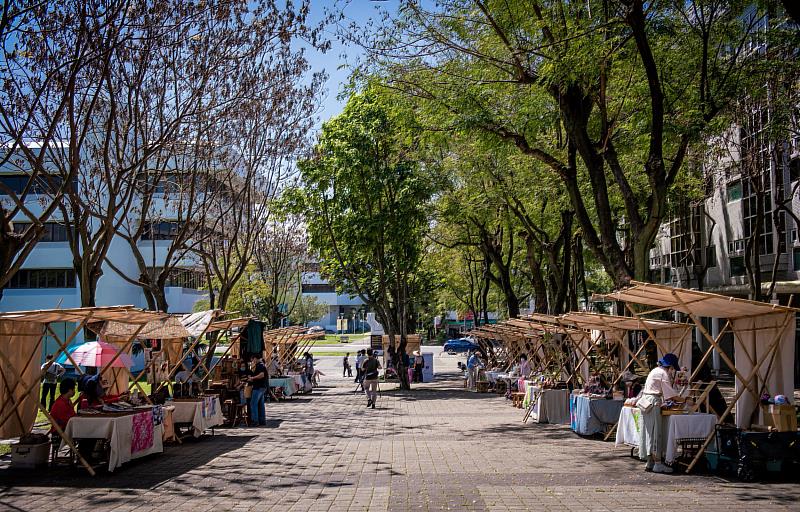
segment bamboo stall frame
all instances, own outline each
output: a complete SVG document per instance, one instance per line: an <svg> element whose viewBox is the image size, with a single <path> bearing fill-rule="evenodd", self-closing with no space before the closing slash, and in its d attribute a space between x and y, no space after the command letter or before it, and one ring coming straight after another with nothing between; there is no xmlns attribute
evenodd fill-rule
<svg viewBox="0 0 800 512"><path fill-rule="evenodd" d="M19 411L22 405L15 396L23 380L22 375L27 372L37 353L41 353L41 346L45 336L50 336L55 340L59 347L51 361L45 365L45 370L52 365L61 353L65 353L78 372L82 374L80 366L75 363L68 351L69 345L83 328L90 322L114 321L135 326L133 335L129 337L126 343L130 344L138 333L149 321L164 317L164 313L144 311L130 306L115 306L111 307L80 308L56 310L41 310L0 313L0 321L5 322L35 323L43 325L40 332L24 334L37 337L36 345L31 356L20 371L0 346L0 360L6 367L3 372L3 378L9 393L0 406L0 410L5 411L10 403L13 407L0 418L0 428L4 425L12 415L16 415L20 423L20 427L24 427ZM80 464L93 476L97 473L80 453L72 439L58 425L36 396L30 396L40 383L39 377L28 386L20 396L33 398L37 409L43 413L54 430L64 442L76 455ZM55 322L76 322L76 326L70 335L63 341L49 325ZM118 350L113 358L99 369L98 374L102 375L119 357L122 352ZM12 343L15 336L23 336L18 333L10 333L9 338ZM9 376L13 378L13 386L8 386Z"/></svg>
<svg viewBox="0 0 800 512"><path fill-rule="evenodd" d="M729 415L746 391L752 394L756 405L753 415L758 412L758 400L762 392L766 390L767 381L774 370L773 364L782 339L800 310L792 307L758 302L694 290L678 289L665 286L632 281L631 286L600 297L623 302L631 313L637 317L670 310L686 314L709 345L701 360L703 365L716 349L742 385L719 418L723 420ZM752 369L746 377L737 368L733 358L729 357L719 344L722 335L729 331L740 340L744 354L752 365ZM775 335L765 343L763 337L758 336L758 329L743 329L734 325L735 321L763 318L780 313L785 317L777 326ZM700 317L721 318L727 319L725 326L715 339L701 323ZM751 332L754 350L759 344L767 346L761 354L751 354L741 341L743 332ZM707 437L686 471L691 472L715 436L715 432ZM764 382L759 386L759 375L762 367L769 359L769 365L763 377ZM630 304L653 307L639 312ZM691 374L694 378L701 364Z"/></svg>

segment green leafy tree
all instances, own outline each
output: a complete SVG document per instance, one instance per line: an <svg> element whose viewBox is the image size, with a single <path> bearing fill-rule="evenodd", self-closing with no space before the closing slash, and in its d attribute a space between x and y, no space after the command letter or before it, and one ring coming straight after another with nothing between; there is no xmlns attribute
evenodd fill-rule
<svg viewBox="0 0 800 512"><path fill-rule="evenodd" d="M424 235L428 229L427 206L434 188L430 173L419 159L419 142L414 135L413 118L401 103L387 97L370 85L363 90L351 96L342 114L324 124L321 136L312 157L300 163L303 188L295 191L294 202L305 214L312 249L318 253L323 275L341 291L361 298L376 315L399 353L405 353L408 334L414 325L414 302L430 282L420 270ZM407 376L402 366L402 358L395 358L402 387L408 388Z"/></svg>
<svg viewBox="0 0 800 512"><path fill-rule="evenodd" d="M319 320L329 312L329 305L320 301L314 296L303 296L292 310L288 317L291 324L298 325L306 325L310 322Z"/></svg>
<svg viewBox="0 0 800 512"><path fill-rule="evenodd" d="M433 3L406 0L381 30L359 35L357 29L348 32L366 47L390 88L403 91L417 102L428 127L453 133L493 137L512 146L560 180L583 242L618 287L633 278L646 279L649 267L649 252L667 212L667 201L692 143L702 141L715 121L749 84L749 73L758 56L746 51L749 36L758 30L758 16L744 15L750 2L691 1L685 2L646 2L636 0L569 2L561 0L541 2L445 0Z"/></svg>

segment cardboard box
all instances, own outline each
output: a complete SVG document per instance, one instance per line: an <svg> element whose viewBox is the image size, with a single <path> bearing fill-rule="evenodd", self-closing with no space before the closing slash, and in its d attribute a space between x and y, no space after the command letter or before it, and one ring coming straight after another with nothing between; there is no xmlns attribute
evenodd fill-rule
<svg viewBox="0 0 800 512"><path fill-rule="evenodd" d="M781 432L792 432L797 430L797 417L794 405L771 405L762 405L761 407L765 425L772 427Z"/></svg>
<svg viewBox="0 0 800 512"><path fill-rule="evenodd" d="M51 442L37 444L21 444L17 443L12 446L12 468L17 469L33 469L39 466L48 464Z"/></svg>

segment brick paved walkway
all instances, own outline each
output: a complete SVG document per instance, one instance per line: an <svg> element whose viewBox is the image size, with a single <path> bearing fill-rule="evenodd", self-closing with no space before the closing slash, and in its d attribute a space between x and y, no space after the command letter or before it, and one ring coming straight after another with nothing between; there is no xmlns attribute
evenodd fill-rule
<svg viewBox="0 0 800 512"><path fill-rule="evenodd" d="M702 476L670 476L643 473L640 464L609 443L579 438L563 427L521 424L522 413L497 396L466 393L453 381L426 386L408 396L385 390L375 411L366 409L363 396L351 394L352 384L330 378L333 385L310 396L269 406L270 427L259 429L220 430L215 437L170 448L163 455L127 464L116 473L90 478L81 472L31 475L0 468L0 510L21 511L89 510L194 512L233 510L315 511L556 510L702 510L706 512L737 510L800 510L800 485L780 483L750 485Z"/></svg>

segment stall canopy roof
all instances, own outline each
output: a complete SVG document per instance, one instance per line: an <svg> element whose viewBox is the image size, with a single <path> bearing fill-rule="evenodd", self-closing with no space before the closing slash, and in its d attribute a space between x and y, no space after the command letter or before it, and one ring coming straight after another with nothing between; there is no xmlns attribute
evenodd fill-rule
<svg viewBox="0 0 800 512"><path fill-rule="evenodd" d="M605 331L618 330L635 331L648 329L654 331L662 329L685 328L691 327L689 324L679 323L667 321L602 314L585 312L572 312L566 314L562 317L565 322L570 323L580 328L594 330Z"/></svg>
<svg viewBox="0 0 800 512"><path fill-rule="evenodd" d="M774 313L796 313L800 310L789 307L724 296L707 292L677 288L666 286L632 281L631 286L603 296L607 299L647 305L660 309L668 309L703 317L727 318L731 319L764 315Z"/></svg>
<svg viewBox="0 0 800 512"><path fill-rule="evenodd" d="M112 306L110 307L88 307L84 308L5 312L0 312L0 321L12 321L45 323L56 322L80 322L87 318L89 322L117 322L124 324L142 325L152 321L162 319L168 316L167 313L147 311L130 306Z"/></svg>
<svg viewBox="0 0 800 512"><path fill-rule="evenodd" d="M212 332L224 330L228 330L238 328L244 328L253 317L241 317L237 318L225 320L218 320L211 323L205 332Z"/></svg>
<svg viewBox="0 0 800 512"><path fill-rule="evenodd" d="M149 321L139 332L137 336L141 339L170 339L185 338L190 335L182 323L179 317L170 314L169 316ZM116 321L111 321L105 323L100 332L101 335L112 337L122 337L127 338L133 335L136 331L136 327Z"/></svg>

